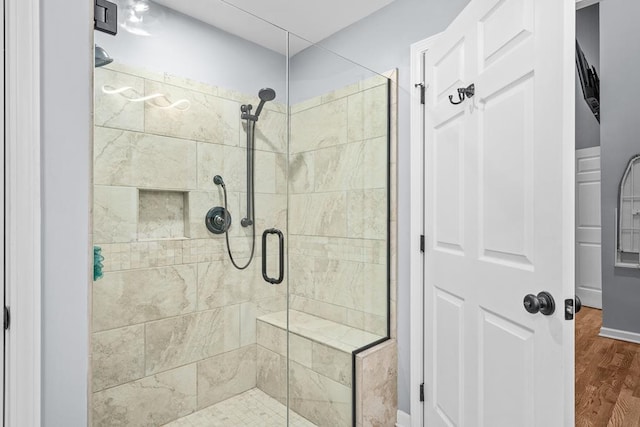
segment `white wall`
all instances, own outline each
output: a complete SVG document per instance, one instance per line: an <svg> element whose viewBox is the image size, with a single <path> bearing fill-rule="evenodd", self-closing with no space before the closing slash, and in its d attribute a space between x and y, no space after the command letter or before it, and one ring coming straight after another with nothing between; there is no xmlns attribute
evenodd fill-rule
<svg viewBox="0 0 640 427"><path fill-rule="evenodd" d="M398 183L399 187L398 202L398 340L399 363L398 386L399 410L409 413L410 380L409 363L410 342L409 335L409 258L408 249L410 239L419 237L409 235L410 200L408 195L410 174L409 159L410 128L410 99L415 90L410 79L410 45L444 30L464 7L469 0L396 0L391 4L319 43L329 49L379 73L395 68L399 68L399 112ZM360 73L361 69L357 67L337 67L341 61L327 61L327 54L319 54L319 59L315 62L312 57L319 49L313 49L308 52L303 51L292 59L292 76L311 75L326 77L315 79L315 86L291 84L292 95L301 99L320 94L328 88L336 87L336 80L347 82L353 78L348 71Z"/></svg>
<svg viewBox="0 0 640 427"><path fill-rule="evenodd" d="M87 388L89 332L88 311L89 257L89 202L91 149L92 145L91 126L92 93L91 88L93 47L91 43L92 2L85 0L42 0L41 4L42 118L42 197L43 201L42 224L43 240L42 253L42 324L42 427L87 426Z"/></svg>
<svg viewBox="0 0 640 427"><path fill-rule="evenodd" d="M285 102L286 56L265 48L175 11L153 3L151 7L160 9L164 14L161 25L153 27L157 32L148 37L134 35L120 28L116 37L100 32L95 31L95 42L107 51L114 61L155 72L173 74L206 83L250 94L257 94L258 90L265 87L275 88L277 95L276 101ZM286 44L286 32L273 26L271 30L282 38L283 48ZM268 28L264 23L259 22L261 28Z"/></svg>

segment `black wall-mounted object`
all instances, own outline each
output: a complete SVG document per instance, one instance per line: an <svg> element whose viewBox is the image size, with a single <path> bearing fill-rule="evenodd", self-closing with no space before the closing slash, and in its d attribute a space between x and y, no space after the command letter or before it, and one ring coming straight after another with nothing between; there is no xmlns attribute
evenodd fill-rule
<svg viewBox="0 0 640 427"><path fill-rule="evenodd" d="M453 99L453 95L449 95L449 100L452 104L456 105L462 103L466 98L470 98L474 96L475 92L475 86L476 85L472 84L465 88L458 88L457 91L459 99L458 102L454 102Z"/></svg>
<svg viewBox="0 0 640 427"><path fill-rule="evenodd" d="M117 35L117 4L106 0L95 0L94 9L94 29L100 31L113 35Z"/></svg>
<svg viewBox="0 0 640 427"><path fill-rule="evenodd" d="M585 101L593 113L596 119L600 122L599 88L599 78L595 67L590 66L577 40L576 41L576 65Z"/></svg>
<svg viewBox="0 0 640 427"><path fill-rule="evenodd" d="M221 234L226 232L230 228L232 220L231 215L225 208L221 207L214 207L209 210L206 215L205 220L205 224L208 230L212 233L217 234Z"/></svg>
<svg viewBox="0 0 640 427"><path fill-rule="evenodd" d="M283 234L280 230L273 228L264 231L262 237L262 275L264 280L269 283L274 284L279 284L283 281L284 275L284 238ZM267 269L267 238L269 234L274 234L278 236L279 244L279 274L278 278L272 278L268 276Z"/></svg>

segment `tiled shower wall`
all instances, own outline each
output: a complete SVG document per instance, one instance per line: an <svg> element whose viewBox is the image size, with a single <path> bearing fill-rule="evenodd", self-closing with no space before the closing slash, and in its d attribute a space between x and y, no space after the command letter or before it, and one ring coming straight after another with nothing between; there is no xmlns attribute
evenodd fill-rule
<svg viewBox="0 0 640 427"><path fill-rule="evenodd" d="M289 251L291 268L290 279L290 308L365 330L381 336L387 335L387 199L388 137L388 79L376 76L327 94L310 99L292 107L289 175L290 203Z"/></svg>
<svg viewBox="0 0 640 427"><path fill-rule="evenodd" d="M238 271L229 263L223 235L212 236L204 226L204 216L211 207L224 205L221 189L212 183L213 175L222 175L229 191L229 210L232 214L231 245L239 263L245 263L250 251L250 231L238 226L246 213L245 134L240 117L240 104L250 102L257 105L257 95L246 95L168 75L157 74L113 64L96 70L94 166L94 243L103 248L105 276L93 284L92 305L92 356L93 426L162 424L256 386L256 316L286 309L286 286L270 286L261 279L260 234L265 228L276 227L286 232L286 109L273 102L267 105L256 127L256 258L246 271ZM156 93L166 95L153 105L128 99ZM188 111L157 107L183 99L190 100ZM105 94L101 88L109 90L127 88L122 94Z"/></svg>

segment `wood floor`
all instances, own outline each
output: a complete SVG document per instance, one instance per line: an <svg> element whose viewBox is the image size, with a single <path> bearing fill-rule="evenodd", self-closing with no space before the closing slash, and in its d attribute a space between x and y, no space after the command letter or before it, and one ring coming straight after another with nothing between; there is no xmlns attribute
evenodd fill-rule
<svg viewBox="0 0 640 427"><path fill-rule="evenodd" d="M576 427L640 427L640 345L601 337L598 336L602 321L600 310L584 307L576 317Z"/></svg>

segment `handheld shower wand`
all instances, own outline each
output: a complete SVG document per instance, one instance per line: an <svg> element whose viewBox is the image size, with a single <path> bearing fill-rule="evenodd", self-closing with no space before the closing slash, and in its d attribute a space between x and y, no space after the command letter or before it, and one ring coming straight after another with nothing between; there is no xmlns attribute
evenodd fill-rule
<svg viewBox="0 0 640 427"><path fill-rule="evenodd" d="M264 88L259 91L258 95L260 102L255 110L255 114L251 114L253 107L251 104L244 104L240 106L242 120L246 120L247 144L247 180L247 215L239 221L243 227L252 227L252 240L251 253L249 259L245 265L239 266L234 259L232 253L229 242L228 230L231 224L231 217L227 209L227 195L226 186L223 179L220 175L216 175L212 178L214 184L222 187L224 194L224 208L220 207L213 208L207 213L206 224L208 229L212 232L218 234L225 233L226 244L230 259L233 265L238 269L243 270L249 266L253 258L255 250L255 210L254 171L255 137L255 126L266 102L272 101L276 96L275 90L268 88Z"/></svg>

